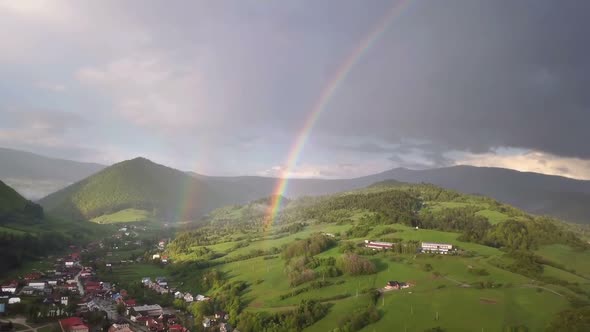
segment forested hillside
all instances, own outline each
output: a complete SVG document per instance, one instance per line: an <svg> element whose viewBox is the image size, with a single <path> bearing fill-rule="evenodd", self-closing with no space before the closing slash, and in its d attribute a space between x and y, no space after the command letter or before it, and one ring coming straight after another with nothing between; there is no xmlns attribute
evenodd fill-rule
<svg viewBox="0 0 590 332"><path fill-rule="evenodd" d="M467 194L480 194L517 207L533 214L545 214L565 220L585 224L590 223L590 181L579 180L556 176L498 168L465 166L420 170L398 168L367 176L351 179L326 180L320 179L291 179L285 196L293 198L309 195L323 195L362 188L376 182L387 180L395 180L411 183L428 183ZM231 198L230 202L243 203L271 194L276 186L276 179L252 176L248 177L210 177L192 174Z"/></svg>
<svg viewBox="0 0 590 332"><path fill-rule="evenodd" d="M45 216L42 207L25 199L10 187L0 181L0 276L14 268L19 266L28 261L36 260L43 256L65 248L70 244L81 244L97 235L103 232L91 226L65 220L61 220Z"/></svg>
<svg viewBox="0 0 590 332"><path fill-rule="evenodd" d="M25 223L27 224L41 222L43 218L43 210L39 205L27 200L19 194L12 188L0 181L0 225L11 223Z"/></svg>

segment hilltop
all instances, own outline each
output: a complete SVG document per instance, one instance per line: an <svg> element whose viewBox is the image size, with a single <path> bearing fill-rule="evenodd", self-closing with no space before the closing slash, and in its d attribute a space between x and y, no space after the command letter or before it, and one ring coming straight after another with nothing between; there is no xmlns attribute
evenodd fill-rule
<svg viewBox="0 0 590 332"><path fill-rule="evenodd" d="M78 181L95 173L107 166L94 163L86 163L54 158L43 156L29 152L4 148L0 148L0 179L12 187L25 197L29 199L38 199L58 190L74 182Z"/></svg>
<svg viewBox="0 0 590 332"><path fill-rule="evenodd" d="M144 158L136 158L108 167L100 172L48 196L39 201L48 213L77 220L88 220L93 219L99 222L136 221L151 219L157 219L163 221L174 221L198 218L210 210L217 200L216 195L206 183L177 170L154 163Z"/></svg>
<svg viewBox="0 0 590 332"><path fill-rule="evenodd" d="M209 295L214 302L206 304L179 304L198 318L220 308L231 314L230 322L242 331L255 331L273 327L277 330L338 331L406 330L413 331L456 331L545 330L550 324L563 327L562 313L590 304L590 271L584 262L590 258L590 247L564 224L551 218L539 217L481 195L468 195L431 185L383 181L362 189L315 197L304 197L287 201L272 224L268 223L269 198L218 209L209 214L208 224L178 234L165 250L174 263L166 268L184 291ZM451 245L457 250L448 255L420 253L421 242L436 242ZM384 251L364 248L366 239L390 243L391 249ZM410 288L390 291L385 287L390 280Z"/></svg>

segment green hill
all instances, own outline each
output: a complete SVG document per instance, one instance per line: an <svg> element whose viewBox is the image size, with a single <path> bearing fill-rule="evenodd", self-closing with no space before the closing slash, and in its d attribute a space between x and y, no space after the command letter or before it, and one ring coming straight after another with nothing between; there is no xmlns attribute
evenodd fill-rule
<svg viewBox="0 0 590 332"><path fill-rule="evenodd" d="M40 222L43 218L43 210L39 205L27 200L18 193L12 188L0 181L0 224L20 223L24 223L28 224Z"/></svg>
<svg viewBox="0 0 590 332"><path fill-rule="evenodd" d="M210 295L213 300L205 304L195 303L186 307L197 319L221 308L230 314L230 323L241 331L405 331L543 331L551 325L560 327L562 314L576 315L571 311L590 304L590 273L586 267L590 251L588 244L571 231L568 225L550 218L534 216L490 198L463 194L431 185L415 185L386 181L363 189L317 197L305 197L288 201L271 224L268 215L268 199L263 199L241 206L234 205L218 209L209 214L208 223L178 234L165 250L175 263L166 268L183 291ZM450 243L459 250L453 255L422 254L418 252L421 242ZM365 239L394 243L391 250L375 251L363 247ZM392 280L409 283L411 288L394 291L382 292L387 282Z"/></svg>
<svg viewBox="0 0 590 332"><path fill-rule="evenodd" d="M126 221L151 218L166 221L171 221L195 219L210 210L217 201L215 193L203 182L177 170L157 164L143 158L138 158L113 165L92 176L65 188L42 199L40 203L49 214L80 220L87 220L94 219L101 222Z"/></svg>
<svg viewBox="0 0 590 332"><path fill-rule="evenodd" d="M0 181L0 277L28 262L37 261L42 257L52 253L60 251L66 248L71 244L78 245L86 243L91 240L104 236L106 229L98 229L98 225L74 222L45 216L41 206L25 199L12 188Z"/></svg>

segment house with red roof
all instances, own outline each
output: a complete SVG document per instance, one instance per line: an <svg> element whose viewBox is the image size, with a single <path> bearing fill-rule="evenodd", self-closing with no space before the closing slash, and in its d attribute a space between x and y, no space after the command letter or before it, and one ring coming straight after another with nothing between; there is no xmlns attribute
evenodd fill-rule
<svg viewBox="0 0 590 332"><path fill-rule="evenodd" d="M88 332L89 330L88 326L84 324L81 318L77 317L71 317L65 319L59 320L59 324L61 328L62 332Z"/></svg>
<svg viewBox="0 0 590 332"><path fill-rule="evenodd" d="M4 292L14 294L16 291L18 287L18 281L14 280L11 281L6 283L1 286L1 291Z"/></svg>
<svg viewBox="0 0 590 332"><path fill-rule="evenodd" d="M137 306L136 300L134 299L127 299L129 300L125 300L124 303L126 307L133 307Z"/></svg>
<svg viewBox="0 0 590 332"><path fill-rule="evenodd" d="M175 324L173 325L169 325L168 327L168 331L171 332L186 332L187 330L186 328L179 324Z"/></svg>
<svg viewBox="0 0 590 332"><path fill-rule="evenodd" d="M28 274L23 278L27 281L30 281L40 279L42 276L40 272L33 272Z"/></svg>

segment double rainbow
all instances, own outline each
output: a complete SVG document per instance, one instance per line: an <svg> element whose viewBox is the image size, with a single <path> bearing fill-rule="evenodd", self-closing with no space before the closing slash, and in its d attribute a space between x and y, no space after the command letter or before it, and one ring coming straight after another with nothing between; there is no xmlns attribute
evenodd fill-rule
<svg viewBox="0 0 590 332"><path fill-rule="evenodd" d="M282 198L287 189L289 180L289 174L296 164L306 144L312 130L318 119L335 93L345 80L355 65L389 27L394 18L402 11L408 1L401 0L396 2L370 32L366 37L362 39L358 45L339 67L335 74L324 88L319 96L307 118L289 153L284 167L271 196L271 203L268 209L266 221L269 224L273 224L280 209Z"/></svg>

